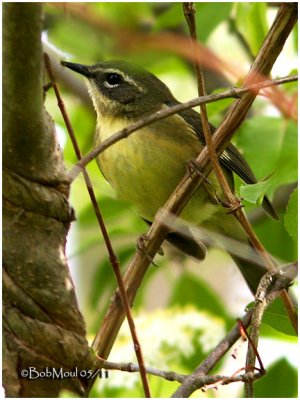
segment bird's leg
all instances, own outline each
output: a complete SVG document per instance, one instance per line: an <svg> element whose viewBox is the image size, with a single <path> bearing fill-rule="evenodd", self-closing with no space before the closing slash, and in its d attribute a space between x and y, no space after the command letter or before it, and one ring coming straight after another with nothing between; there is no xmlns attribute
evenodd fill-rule
<svg viewBox="0 0 300 400"><path fill-rule="evenodd" d="M151 263L153 265L157 267L157 264L154 262L152 257L150 256L145 247L145 241L149 239L146 234L142 234L137 240L137 250L141 253L147 257L147 258ZM163 250L160 248L157 254L164 255Z"/></svg>
<svg viewBox="0 0 300 400"><path fill-rule="evenodd" d="M195 160L191 159L193 160L188 160L186 164L186 169L189 174L193 173L194 172L198 174L206 183L210 185L211 183L208 178L204 175L202 170L198 163L197 164L196 160Z"/></svg>
<svg viewBox="0 0 300 400"><path fill-rule="evenodd" d="M230 203L227 201L223 199L216 193L215 196L218 201L218 203L222 205L223 207L227 209L227 214L230 214L235 212L240 208L244 207L244 206L241 202L242 198L235 197L236 201L235 200L235 204Z"/></svg>

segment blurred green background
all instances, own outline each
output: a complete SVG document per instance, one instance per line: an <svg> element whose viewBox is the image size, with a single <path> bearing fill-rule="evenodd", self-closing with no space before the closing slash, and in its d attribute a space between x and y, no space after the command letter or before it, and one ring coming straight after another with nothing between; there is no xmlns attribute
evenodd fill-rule
<svg viewBox="0 0 300 400"><path fill-rule="evenodd" d="M137 64L151 71L167 84L179 101L185 101L197 96L197 88L192 65L176 41L179 35L187 40L188 32L181 3L144 3L54 3L45 5L44 34L43 39L45 50L51 55L56 76L79 144L83 154L92 149L95 117L83 80L59 66L60 59L92 65L101 60L124 59ZM156 256L157 266L151 266L136 299L133 311L147 364L158 368L186 373L191 372L233 325L236 317L243 315L245 307L252 299L249 291L230 257L220 250L210 249L206 260L200 264L188 259L169 246L164 245L165 256ZM246 211L260 239L269 252L284 264L297 259L297 124L269 100L260 95L255 102L250 115L234 137L234 141L256 173L259 183L249 188L237 181L238 195L243 197ZM210 60L205 67L207 92L218 91L239 84L250 66L277 12L277 6L271 3L196 3L198 39L224 62L224 70L216 72L209 68ZM105 313L116 283L83 179L80 175L72 185L71 202L76 214L68 239L67 254L80 306L86 322L89 338L92 340ZM284 311L278 303L270 311L262 330L262 338L259 350L269 374L255 384L257 397L294 397L297 393L297 379L295 363L295 338ZM119 258L123 271L136 250L136 239L148 229L130 205L116 199L112 188L107 184L93 161L88 168L113 246ZM121 372L110 372L109 379L100 381L93 391L94 397L141 397L142 393L138 375ZM67 168L71 168L77 162L54 96L51 90L47 92L46 107L55 121ZM272 72L272 78L293 74L297 65L297 29L294 30ZM124 324L110 358L113 361L136 362L126 323ZM244 365L245 344L237 344L238 359L232 362L229 354L215 372L230 375ZM204 392L194 392L195 397L240 397L242 385L235 384ZM152 396L169 397L178 384L150 377ZM210 121L217 126L233 99L228 99L207 105ZM258 206L265 192L272 198L280 216L280 221L270 220ZM280 87L282 102L289 98L292 108L297 98L297 83L291 83ZM227 64L232 65L241 75L228 74Z"/></svg>

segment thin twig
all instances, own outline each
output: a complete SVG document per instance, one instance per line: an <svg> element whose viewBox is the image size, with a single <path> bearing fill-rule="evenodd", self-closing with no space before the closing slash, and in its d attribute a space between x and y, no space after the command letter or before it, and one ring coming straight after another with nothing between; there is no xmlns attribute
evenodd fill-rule
<svg viewBox="0 0 300 400"><path fill-rule="evenodd" d="M247 373L243 374L236 373L231 376L219 375L211 375L195 376L194 381L194 385L197 386L197 389L202 389L202 391L206 391L209 387L214 388L218 385L226 385L235 382L247 382L255 380L261 377L261 373L251 374ZM108 361L100 358L99 367L108 370L117 370L126 372L130 373L134 373L139 371L139 366L130 362L126 363L120 362L120 363ZM166 371L160 370L156 368L150 367L146 367L147 374L159 377L168 381L176 381L181 383L189 376L184 374L179 374L173 371Z"/></svg>
<svg viewBox="0 0 300 400"><path fill-rule="evenodd" d="M122 139L126 138L138 130L152 123L165 118L182 111L204 103L209 103L221 100L227 98L239 98L251 91L255 91L256 92L267 87L293 82L298 80L298 74L277 79L264 81L250 84L246 87L240 88L232 88L219 94L213 94L202 97L198 97L189 101L165 109L154 113L144 118L142 118L129 126L117 132L104 141L85 156L69 171L69 178L73 181L81 172L81 168L84 167L101 153L115 143Z"/></svg>
<svg viewBox="0 0 300 400"><path fill-rule="evenodd" d="M125 371L130 373L139 372L139 366L130 362L128 363L120 362L122 363L113 362L102 359L99 356L100 362L100 367L104 369L111 370L116 370ZM182 374L177 373L173 371L163 371L156 368L150 367L146 367L147 374L157 376L169 381L176 381L182 383L188 375Z"/></svg>
<svg viewBox="0 0 300 400"><path fill-rule="evenodd" d="M145 366L141 348L137 334L134 321L131 312L130 307L120 269L119 262L115 254L99 207L96 198L89 175L85 169L83 168L82 172L84 177L89 195L102 233L109 256L109 260L113 268L118 285L121 297L125 310L131 334L138 363L145 396L149 399L151 396L147 379ZM44 52L45 65L58 101L58 105L60 109L70 137L77 158L80 160L82 156L69 118L67 113L52 71L50 57Z"/></svg>

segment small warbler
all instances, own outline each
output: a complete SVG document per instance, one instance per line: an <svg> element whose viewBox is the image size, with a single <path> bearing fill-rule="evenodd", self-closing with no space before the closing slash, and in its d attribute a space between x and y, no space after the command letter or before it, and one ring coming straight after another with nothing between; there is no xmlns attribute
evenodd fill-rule
<svg viewBox="0 0 300 400"><path fill-rule="evenodd" d="M151 124L135 132L128 137L117 142L100 154L97 160L99 167L107 181L114 187L119 197L134 204L140 216L150 224L153 220L157 210L163 206L185 173L187 161L196 158L203 148L205 143L199 114L191 108ZM115 133L148 115L179 103L174 97L167 86L153 74L139 67L123 61L111 61L89 66L63 61L63 65L84 76L87 80L88 89L97 114L97 123L94 143L97 145ZM187 254L200 260L205 257L206 249L202 243L189 234L190 228L188 223L196 224L242 243L248 243L247 236L235 218L227 212L220 203L222 193L213 172L208 175L209 183L203 183L193 195L182 212L181 217L187 224L169 233L166 240ZM220 164L231 188L233 189L233 172L249 185L255 183L256 179L251 169L241 154L232 144L228 145L219 158ZM262 264L253 261L253 253L245 251L243 256L232 255L252 292L255 293L260 279L266 270ZM266 196L263 201L263 206L270 215L276 218L276 214Z"/></svg>

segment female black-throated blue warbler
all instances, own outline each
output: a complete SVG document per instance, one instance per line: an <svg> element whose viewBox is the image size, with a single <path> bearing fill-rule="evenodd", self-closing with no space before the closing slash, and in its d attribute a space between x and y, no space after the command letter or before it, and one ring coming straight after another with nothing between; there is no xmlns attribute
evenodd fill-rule
<svg viewBox="0 0 300 400"><path fill-rule="evenodd" d="M156 122L139 130L128 137L117 142L100 154L97 161L104 176L115 189L119 197L133 203L144 220L151 222L158 209L163 206L185 173L187 161L196 158L204 146L204 138L199 114L193 110L189 109ZM90 66L67 62L61 64L86 77L90 95L97 113L97 124L95 138L96 145L115 133L139 119L157 111L174 105L178 103L166 85L148 71L123 61L109 61ZM230 237L240 242L247 243L247 238L239 224L232 215L227 214L218 199L223 197L213 172L209 174L210 184L204 183L195 193L182 212L181 217L191 223L196 224ZM233 171L247 183L255 183L256 179L247 162L233 145L229 144L220 157L220 163L231 187L233 187ZM203 259L206 253L204 245L184 232L189 231L188 224L180 230L168 233L167 240L181 250L198 259ZM252 255L245 254L243 258L233 256L239 267L251 290L255 292L260 279L266 271L264 267L251 261ZM272 216L277 217L266 197L262 205Z"/></svg>

